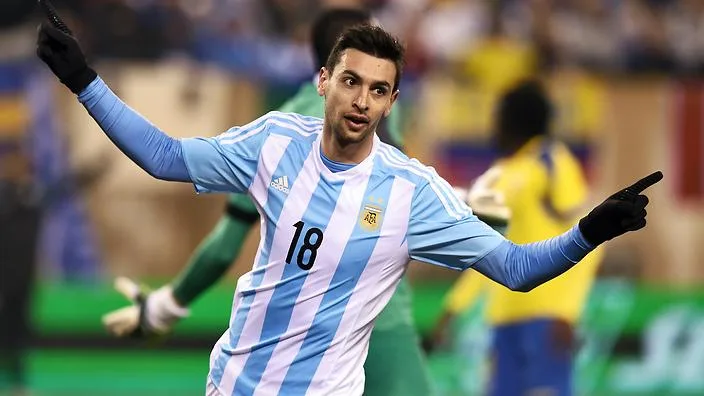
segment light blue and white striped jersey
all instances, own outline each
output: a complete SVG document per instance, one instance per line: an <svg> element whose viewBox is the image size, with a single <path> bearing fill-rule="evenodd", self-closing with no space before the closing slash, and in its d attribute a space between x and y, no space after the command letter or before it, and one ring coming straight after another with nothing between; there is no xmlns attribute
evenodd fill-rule
<svg viewBox="0 0 704 396"><path fill-rule="evenodd" d="M451 187L434 171L375 138L371 154L359 164L345 171L333 173L324 164L321 157L322 120L290 113L272 112L244 126L235 128L214 138L183 139L182 144L189 173L198 191L248 192L261 214L261 240L252 270L240 278L236 287L229 327L212 350L209 377L222 395L361 395L364 387L363 365L374 320L391 297L411 258L457 269L467 269L505 239L473 215L468 207L455 196Z"/></svg>

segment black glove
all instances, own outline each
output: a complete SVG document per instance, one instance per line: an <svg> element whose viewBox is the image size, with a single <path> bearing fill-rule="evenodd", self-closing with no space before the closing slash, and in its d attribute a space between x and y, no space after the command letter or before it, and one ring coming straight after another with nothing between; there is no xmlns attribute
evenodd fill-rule
<svg viewBox="0 0 704 396"><path fill-rule="evenodd" d="M657 171L609 197L602 203L596 207L586 216L579 221L579 228L586 240L595 246L630 231L634 231L645 227L647 213L645 209L648 203L648 198L640 192L660 181L663 177L662 172Z"/></svg>
<svg viewBox="0 0 704 396"><path fill-rule="evenodd" d="M49 23L44 22L40 25L37 43L37 56L44 61L61 82L69 88L73 93L78 94L84 90L97 76L96 72L88 66L84 55L75 38L50 25Z"/></svg>

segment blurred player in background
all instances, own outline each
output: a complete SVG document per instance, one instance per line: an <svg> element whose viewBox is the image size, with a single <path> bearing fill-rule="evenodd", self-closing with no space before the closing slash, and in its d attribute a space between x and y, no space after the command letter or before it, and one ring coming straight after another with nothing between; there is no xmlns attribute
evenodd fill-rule
<svg viewBox="0 0 704 396"><path fill-rule="evenodd" d="M26 354L29 342L31 297L36 266L36 247L38 243L42 208L39 199L39 186L33 173L35 162L33 156L33 134L37 131L32 111L30 87L32 80L37 78L41 71L31 62L33 30L29 22L33 4L15 1L4 6L0 18L0 106L0 394L20 395L26 384Z"/></svg>
<svg viewBox="0 0 704 396"><path fill-rule="evenodd" d="M498 396L531 395L572 396L573 355L575 344L575 329L601 260L601 249L597 249L584 258L581 265L527 293L512 292L475 272L464 273L446 298L444 312L434 332L435 344L443 342L449 321L468 308L484 289L488 292L486 312L488 323L493 328L492 365L489 394ZM497 110L496 144L501 157L475 184L470 192L481 193L499 208L505 203L506 211L500 217L510 218L505 236L514 243L529 243L558 235L569 229L584 211L587 197L587 187L582 170L577 160L565 145L551 138L549 131L553 113L551 103L539 82L529 80L519 84L507 92L500 101Z"/></svg>
<svg viewBox="0 0 704 396"><path fill-rule="evenodd" d="M104 321L109 331L118 336L129 334L139 327L143 332L161 334L170 331L177 321L188 314L187 308L194 300L223 276L239 254L249 232L259 218L257 210L249 197L243 194L231 194L224 214L216 226L200 245L185 269L172 284L165 286L146 296L146 313L141 316L136 306L121 309L106 315ZM409 395L428 396L431 392L429 378L411 314L411 294L408 282L404 278L390 302L376 321L370 342L369 354L365 363L365 395L393 396ZM371 22L371 15L362 9L334 8L325 11L319 16L312 27L311 40L318 68L324 66L337 38L343 30L351 26ZM302 86L297 94L281 106L280 111L296 113L323 118L324 113L324 99L317 93L317 77ZM402 139L399 114L396 110L380 124L377 134L383 142L402 148ZM125 290L134 290L134 286L123 278L117 284Z"/></svg>
<svg viewBox="0 0 704 396"><path fill-rule="evenodd" d="M67 142L56 120L56 105L53 95L54 79L35 58L36 16L35 11L36 3L22 0L6 0L0 7L0 65L0 395L7 389L20 394L26 386L26 361L32 333L31 308L37 266L40 261L49 265L54 275L73 280L90 280L97 272L99 260L90 229L90 224L79 192L94 180L89 170L82 174L70 165Z"/></svg>

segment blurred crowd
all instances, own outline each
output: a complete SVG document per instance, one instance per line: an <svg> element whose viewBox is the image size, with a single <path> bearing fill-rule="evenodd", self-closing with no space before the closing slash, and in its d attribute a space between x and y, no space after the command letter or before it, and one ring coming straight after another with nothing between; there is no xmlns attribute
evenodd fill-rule
<svg viewBox="0 0 704 396"><path fill-rule="evenodd" d="M661 74L680 77L704 75L704 11L703 0L52 0L62 17L78 38L91 63L108 82L126 65L185 59L190 67L184 98L198 98L198 88L204 65L224 70L260 88L266 107L312 78L315 69L309 43L309 26L324 6L369 7L380 24L403 40L408 48L401 107L405 126L411 131L433 130L435 135L416 133L414 154L420 158L447 158L435 164L449 179L463 184L485 167L488 155L482 151L449 151L437 156L429 149L441 140L459 137L482 144L487 142L494 100L500 92L519 79L531 75L576 69L582 77L561 82L575 92L558 92L557 101L562 109L557 120L559 134L581 144L603 129L603 80L588 78L595 74L622 76ZM104 166L87 165L85 174L72 169L67 152L71 151L56 117L58 105L49 99L52 77L34 55L37 24L42 18L33 0L3 0L0 11L0 201L27 200L14 191L30 190L55 206L60 220L56 235L89 239L90 232L74 225L88 224L80 204L65 201L98 179ZM70 266L94 269L97 254L85 243L57 241L52 251ZM40 180L41 188L7 188L5 180L22 187ZM18 146L23 148L26 161L15 161ZM433 117L422 117L410 110L416 106ZM77 230L68 233L65 223ZM431 118L432 125L422 122Z"/></svg>
<svg viewBox="0 0 704 396"><path fill-rule="evenodd" d="M132 92L129 102L160 111L162 124L188 130L184 119L199 127L195 131L216 132L219 121L233 126L232 113L261 113L246 108L246 102L263 101L250 107L274 107L267 103L294 91L304 81L311 81L315 68L309 42L310 25L324 6L370 7L379 23L406 43L407 59L399 111L411 138L413 156L432 160L439 173L451 181L465 183L485 170L493 158L487 150L494 98L519 78L543 73L554 86L557 136L568 138L581 161L590 156L589 145L609 138L597 160L607 189L649 168L659 169L669 154L681 164L667 180L694 180L692 194L700 205L704 197L700 150L704 135L700 114L704 98L704 84L669 84L667 89L652 84L643 90L612 90L606 102L606 85L638 76L704 77L704 0L52 0L95 68L109 82L122 67L137 76L129 84L111 84L117 91ZM26 339L34 275L92 282L112 268L165 274L181 263L198 237L191 227L207 227L206 204L197 206L174 191L144 189L127 159L98 149L102 141L84 139L94 135L55 96L56 79L34 56L37 25L41 19L34 0L1 0L0 11L0 271L0 390L4 371L11 372L11 382L23 383L21 364L6 350L16 351ZM612 262L649 262L644 278L680 282L704 279L699 263L703 220L700 212L682 211L675 195L671 193L642 244L622 245ZM192 98L199 98L197 86L209 80L204 65L240 76L232 86L239 96L236 104L229 102L229 91L212 89L227 82L218 77L208 87L211 101L199 107L184 101L198 111L189 112L169 101L184 79ZM146 72L137 65L184 59L188 72L169 74L169 67ZM144 84L159 73L163 79L153 87ZM93 160L71 162L85 150ZM87 191L92 190L95 209L91 215ZM673 98L682 99L677 106L662 106ZM609 120L606 107L620 116ZM257 92L246 92L248 83L256 87ZM112 182L96 188L102 178ZM608 318L626 319L617 312ZM208 210L219 215L219 205ZM678 227L658 227L666 222Z"/></svg>
<svg viewBox="0 0 704 396"><path fill-rule="evenodd" d="M702 74L704 66L704 2L697 0L295 0L54 0L80 36L84 46L94 58L124 58L142 60L178 55L216 64L234 71L273 80L294 81L310 74L311 58L306 44L309 23L321 7L333 5L358 5L373 9L381 24L405 40L409 51L408 77L416 76L435 66L461 66L453 69L470 74L484 72L473 65L473 56L502 57L511 52L514 62L528 63L540 71L557 67L573 66L604 73L675 73L679 75ZM26 8L34 3L14 0L17 8ZM12 21L18 21L8 13L4 14Z"/></svg>

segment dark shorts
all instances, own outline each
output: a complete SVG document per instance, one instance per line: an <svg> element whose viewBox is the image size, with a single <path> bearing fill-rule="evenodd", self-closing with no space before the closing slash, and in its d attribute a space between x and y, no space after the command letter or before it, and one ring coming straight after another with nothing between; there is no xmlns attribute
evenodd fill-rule
<svg viewBox="0 0 704 396"><path fill-rule="evenodd" d="M562 320L548 319L537 319L518 323L494 327L492 353L493 367L488 394L492 396L572 396L573 354L573 335L571 326Z"/></svg>

